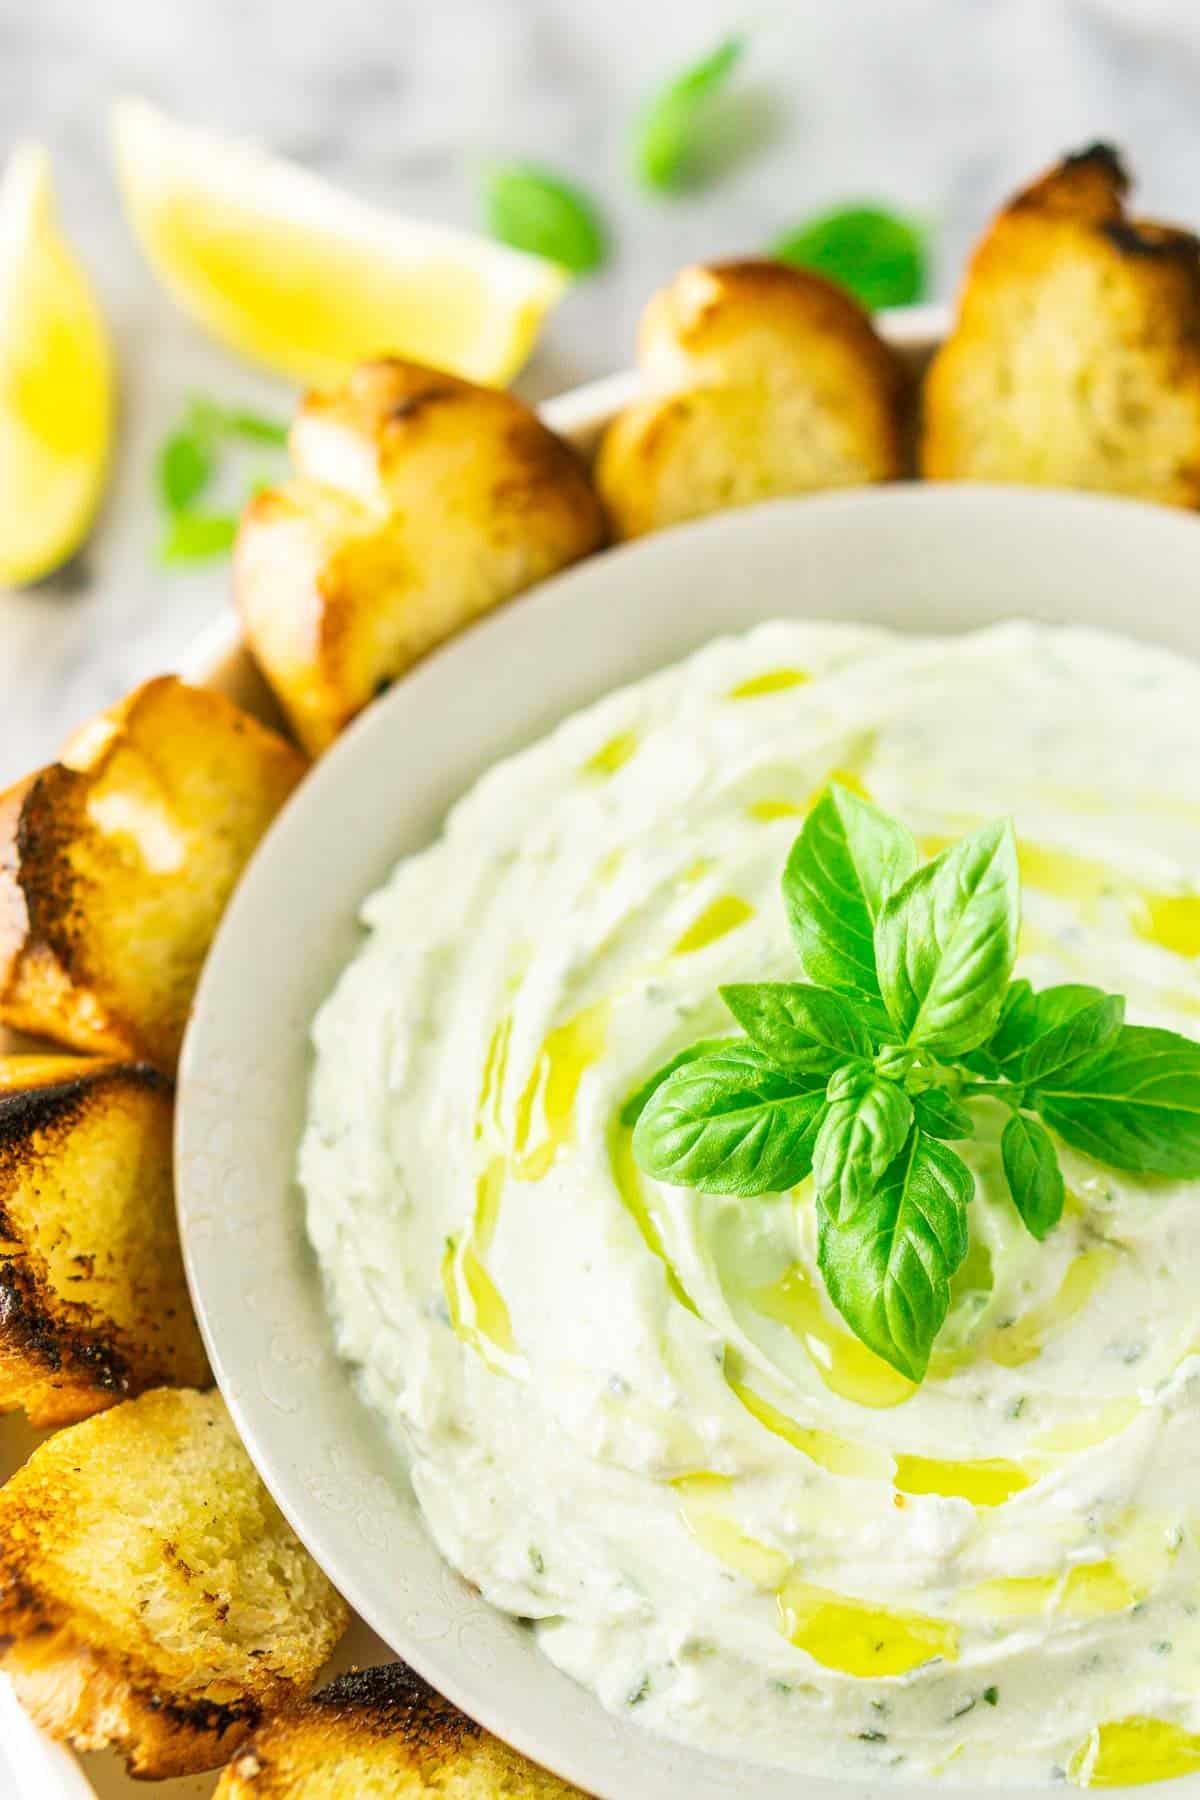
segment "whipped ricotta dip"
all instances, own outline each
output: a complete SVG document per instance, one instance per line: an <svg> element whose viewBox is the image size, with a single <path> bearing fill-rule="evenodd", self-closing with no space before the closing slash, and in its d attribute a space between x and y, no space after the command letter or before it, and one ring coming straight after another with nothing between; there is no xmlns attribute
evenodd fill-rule
<svg viewBox="0 0 1200 1800"><path fill-rule="evenodd" d="M908 822L928 852L999 815L1015 819L1024 887L1019 971L1038 985L1085 981L1127 996L1129 1019L1200 1037L1200 670L1166 652L1091 631L1013 623L968 636L919 639L845 625L777 622L708 646L679 665L609 696L488 773L454 809L437 844L404 860L364 910L367 937L319 1014L300 1177L339 1349L403 1456L439 1549L494 1605L531 1622L543 1652L616 1712L694 1746L790 1770L964 1781L1115 1783L1200 1768L1200 1184L1119 1175L1062 1146L1068 1196L1063 1221L1041 1246L1020 1226L999 1167L1000 1107L978 1106L970 1250L925 1383L916 1388L851 1335L817 1277L811 1184L766 1200L719 1198L654 1182L638 1171L620 1108L647 1076L688 1043L734 1029L716 993L721 982L799 978L779 877L807 809L834 776Z"/></svg>

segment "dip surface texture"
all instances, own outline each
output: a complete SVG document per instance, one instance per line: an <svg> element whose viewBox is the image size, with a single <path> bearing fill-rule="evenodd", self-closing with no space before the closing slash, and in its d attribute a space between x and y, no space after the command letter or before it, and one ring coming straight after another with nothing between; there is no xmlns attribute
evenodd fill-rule
<svg viewBox="0 0 1200 1800"><path fill-rule="evenodd" d="M712 1198L642 1177L619 1111L639 1083L687 1043L735 1029L716 994L720 982L799 978L780 896L780 872L806 811L833 775L907 821L928 851L998 815L1015 817L1024 883L1020 972L1039 985L1081 980L1127 996L1129 1019L1200 1036L1200 671L1166 653L1090 632L1014 624L959 639L914 639L843 626L777 623L710 646L679 666L607 698L487 775L456 808L436 846L405 861L364 910L370 935L320 1014L301 1177L341 1352L405 1454L425 1517L444 1555L497 1606L533 1621L543 1650L617 1712L693 1744L788 1768L963 1780L1119 1782L1200 1769L1200 1185L1122 1176L1062 1147L1069 1196L1064 1220L1041 1246L1020 1227L999 1167L1000 1107L977 1106L971 1245L926 1382L916 1389L849 1334L817 1277L811 1185L765 1201Z"/></svg>

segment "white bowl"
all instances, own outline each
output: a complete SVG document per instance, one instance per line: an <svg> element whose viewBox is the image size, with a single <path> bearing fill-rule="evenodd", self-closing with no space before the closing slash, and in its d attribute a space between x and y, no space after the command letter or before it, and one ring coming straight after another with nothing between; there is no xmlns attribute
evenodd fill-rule
<svg viewBox="0 0 1200 1800"><path fill-rule="evenodd" d="M181 1067L176 1184L190 1281L215 1372L251 1454L296 1530L353 1605L381 1636L463 1709L528 1754L604 1800L673 1800L685 1793L763 1800L796 1790L795 1778L681 1749L609 1714L540 1655L528 1633L488 1606L444 1565L425 1532L396 1456L335 1355L292 1176L309 1072L308 1029L315 1009L359 940L357 908L401 855L430 841L451 802L487 765L605 691L679 657L711 637L777 615L850 617L925 632L973 628L1017 614L1052 622L1083 620L1200 655L1200 521L1180 513L1092 497L976 487L901 486L771 503L655 536L588 561L472 629L421 665L350 729L310 775L270 832L229 908L204 972ZM847 1800L867 1787L813 1778L802 1783L809 1800ZM1200 1793L1196 1777L1176 1791Z"/></svg>

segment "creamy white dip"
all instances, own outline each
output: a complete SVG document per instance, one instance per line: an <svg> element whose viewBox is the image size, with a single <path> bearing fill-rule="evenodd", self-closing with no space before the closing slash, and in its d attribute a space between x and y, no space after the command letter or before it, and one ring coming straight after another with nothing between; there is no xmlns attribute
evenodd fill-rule
<svg viewBox="0 0 1200 1800"><path fill-rule="evenodd" d="M1015 816L1025 877L1021 971L1038 984L1084 980L1127 994L1130 1019L1200 1035L1200 671L1168 654L1091 632L1015 624L967 637L920 640L844 626L779 623L712 645L679 666L609 697L488 774L455 809L438 844L403 863L363 912L370 935L321 1012L301 1176L341 1353L359 1367L363 1393L404 1447L418 1499L443 1554L498 1606L533 1621L543 1651L615 1710L687 1742L790 1768L980 1779L1129 1779L1200 1768L1200 1511L1200 1185L1121 1177L1064 1148L1068 1212L1044 1246L1019 1227L998 1164L999 1113L964 1150L977 1177L970 1253L926 1383L915 1390L849 1334L820 1289L809 1186L766 1202L710 1198L641 1178L617 1114L632 1089L685 1043L732 1028L715 993L721 981L797 977L778 882L804 811L834 773L906 819L930 849L996 815Z"/></svg>

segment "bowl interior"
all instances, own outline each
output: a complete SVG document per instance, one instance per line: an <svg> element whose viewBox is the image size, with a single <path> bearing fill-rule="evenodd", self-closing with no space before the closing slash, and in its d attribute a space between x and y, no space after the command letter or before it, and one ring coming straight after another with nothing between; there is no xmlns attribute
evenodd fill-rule
<svg viewBox="0 0 1200 1800"><path fill-rule="evenodd" d="M665 1800L688 1791L766 1800L795 1779L684 1750L613 1717L545 1660L526 1631L488 1606L444 1565L423 1528L399 1461L334 1354L314 1260L308 1250L292 1171L304 1112L310 1019L358 941L357 908L400 856L430 841L451 803L486 766L609 689L677 658L714 636L776 616L849 617L915 631L960 631L1015 616L1109 628L1200 656L1200 521L1134 503L1022 490L910 486L775 502L662 534L591 560L475 627L421 665L363 717L315 768L269 833L225 917L204 972L180 1070L176 1183L189 1280L217 1377L252 1456L296 1530L351 1603L385 1640L474 1718L602 1800ZM862 1785L814 1778L803 1785L811 1800L867 1800ZM1186 1779L1172 1792L1200 1794L1200 1777Z"/></svg>

